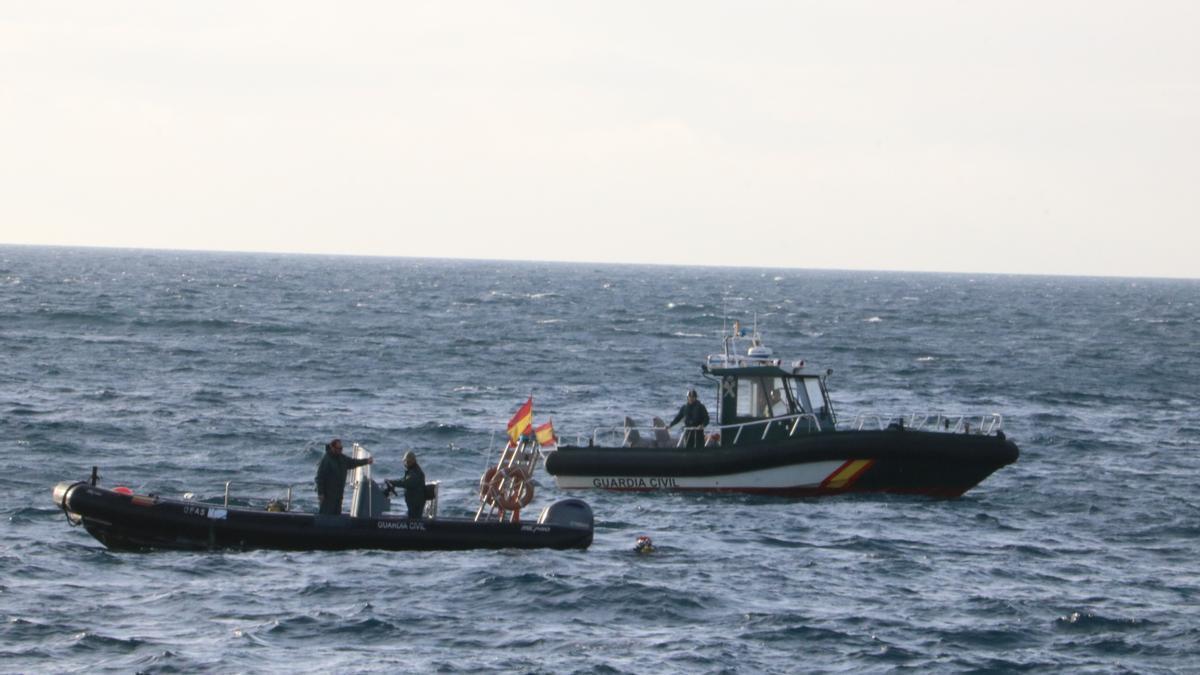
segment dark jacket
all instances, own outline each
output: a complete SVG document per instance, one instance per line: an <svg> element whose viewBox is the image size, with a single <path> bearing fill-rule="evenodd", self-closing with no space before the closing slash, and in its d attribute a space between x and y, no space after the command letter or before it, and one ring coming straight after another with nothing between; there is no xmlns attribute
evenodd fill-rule
<svg viewBox="0 0 1200 675"><path fill-rule="evenodd" d="M419 519L422 515L426 501L425 494L425 475L419 465L414 464L413 468L407 469L399 484L405 491L405 500L408 511L408 519Z"/></svg>
<svg viewBox="0 0 1200 675"><path fill-rule="evenodd" d="M367 464L368 459L354 459L341 454L334 455L327 447L326 452L319 464L315 480L321 514L336 515L341 513L347 471L353 468Z"/></svg>
<svg viewBox="0 0 1200 675"><path fill-rule="evenodd" d="M710 422L707 408L698 400L693 403L685 403L671 422L669 426L673 426L683 419L685 427L701 427L705 426Z"/></svg>

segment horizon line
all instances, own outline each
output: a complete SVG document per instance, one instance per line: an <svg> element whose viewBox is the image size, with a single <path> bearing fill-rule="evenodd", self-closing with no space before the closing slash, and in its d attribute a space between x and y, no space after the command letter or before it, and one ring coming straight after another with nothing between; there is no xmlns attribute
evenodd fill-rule
<svg viewBox="0 0 1200 675"><path fill-rule="evenodd" d="M97 250L143 252L266 255L412 260L477 262L599 265L633 267L637 266L742 270L780 270L900 274L936 274L966 276L974 275L995 276L1071 278L1080 279L1147 280L1198 281L1200 277L1174 276L1143 276L1124 274L1081 274L1046 272L1022 272L946 270L849 268L841 267L802 267L742 265L725 265L706 263L634 262L589 260L572 260L408 255L336 252L321 253L306 251L254 250L214 248L180 248L144 246L81 244L53 244L0 242L0 247Z"/></svg>

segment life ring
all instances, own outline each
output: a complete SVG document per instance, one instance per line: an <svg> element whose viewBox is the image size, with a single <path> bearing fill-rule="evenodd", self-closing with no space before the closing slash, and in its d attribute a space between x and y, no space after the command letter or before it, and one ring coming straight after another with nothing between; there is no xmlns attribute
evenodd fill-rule
<svg viewBox="0 0 1200 675"><path fill-rule="evenodd" d="M497 467L489 467L481 478L479 485L479 495L481 500L485 501L489 501L497 488L492 485L493 480L498 473Z"/></svg>
<svg viewBox="0 0 1200 675"><path fill-rule="evenodd" d="M524 481L528 480L529 476L528 472L524 469L516 466L512 466L506 467L500 472L507 478Z"/></svg>
<svg viewBox="0 0 1200 675"><path fill-rule="evenodd" d="M491 501L499 508L506 511L517 511L530 503L534 496L534 488L527 471L519 467L505 467L494 474L489 485Z"/></svg>

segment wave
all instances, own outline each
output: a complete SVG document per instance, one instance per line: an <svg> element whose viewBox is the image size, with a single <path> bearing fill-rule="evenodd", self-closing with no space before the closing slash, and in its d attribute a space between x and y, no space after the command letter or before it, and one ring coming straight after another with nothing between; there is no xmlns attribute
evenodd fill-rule
<svg viewBox="0 0 1200 675"><path fill-rule="evenodd" d="M808 644L843 644L852 634L846 631L814 625L817 621L813 618L790 612L776 614L752 613L746 615L738 634L739 639L760 641L768 644L782 642L794 642Z"/></svg>
<svg viewBox="0 0 1200 675"><path fill-rule="evenodd" d="M148 642L137 638L118 638L105 635L88 630L84 630L72 635L70 641L72 650L97 651L104 651L115 650L123 652L131 652Z"/></svg>
<svg viewBox="0 0 1200 675"><path fill-rule="evenodd" d="M1086 610L1072 612L1055 619L1054 626L1059 629L1074 632L1085 632L1090 633L1101 632L1140 630L1155 627L1157 623L1146 619L1124 618L1111 618Z"/></svg>
<svg viewBox="0 0 1200 675"><path fill-rule="evenodd" d="M404 433L427 434L432 434L438 436L449 436L469 433L473 433L474 430L460 424L435 421L428 421L415 426L405 427L399 430Z"/></svg>

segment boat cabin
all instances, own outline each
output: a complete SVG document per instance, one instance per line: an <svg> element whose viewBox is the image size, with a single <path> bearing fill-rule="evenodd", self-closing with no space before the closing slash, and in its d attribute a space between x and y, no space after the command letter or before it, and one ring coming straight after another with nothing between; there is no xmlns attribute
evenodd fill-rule
<svg viewBox="0 0 1200 675"><path fill-rule="evenodd" d="M717 382L717 416L721 434L720 445L727 446L784 438L798 434L834 430L837 421L824 383L829 371L823 373L799 360L787 367L765 347L756 333L749 337L742 336L735 325L734 333L725 337L725 352L707 356L702 371Z"/></svg>

